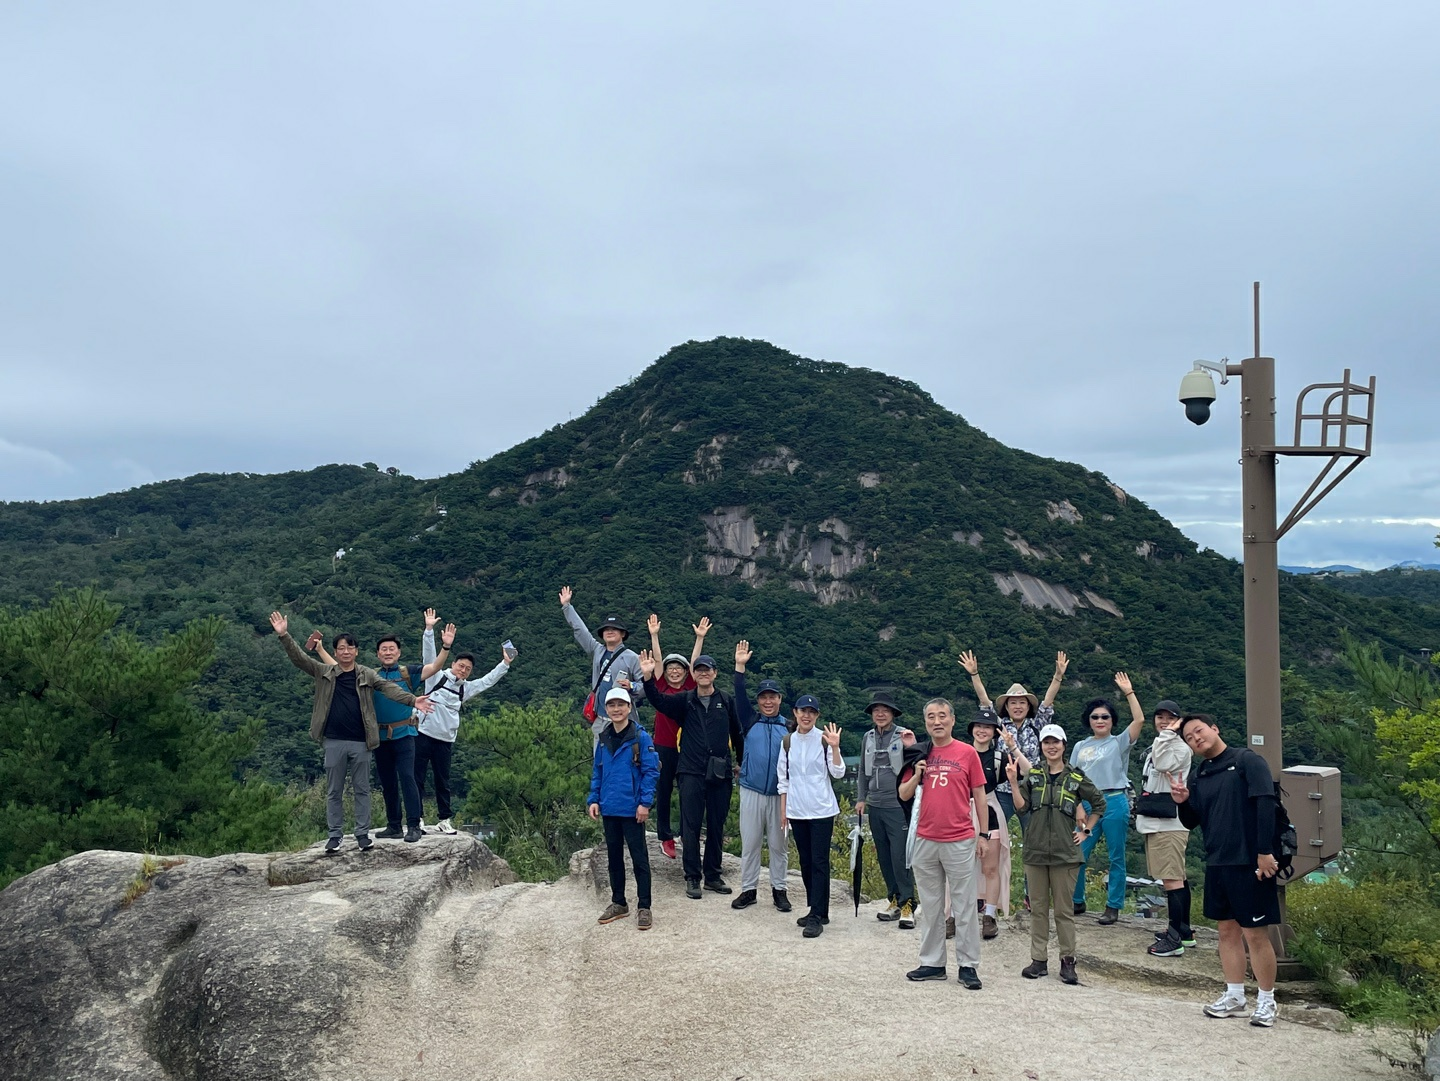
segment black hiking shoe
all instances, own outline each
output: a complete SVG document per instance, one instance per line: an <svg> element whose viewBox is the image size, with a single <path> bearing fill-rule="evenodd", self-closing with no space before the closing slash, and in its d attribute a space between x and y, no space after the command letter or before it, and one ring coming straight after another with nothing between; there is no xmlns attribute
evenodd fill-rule
<svg viewBox="0 0 1440 1081"><path fill-rule="evenodd" d="M686 896L690 899L701 899L702 895L701 887L699 879L686 879Z"/></svg>
<svg viewBox="0 0 1440 1081"><path fill-rule="evenodd" d="M1101 925L1112 925L1117 922L1119 914L1118 910L1107 906L1101 916L1098 918L1097 923Z"/></svg>
<svg viewBox="0 0 1440 1081"><path fill-rule="evenodd" d="M962 986L969 990L981 990L982 984L975 969L971 967L961 967L958 972L958 979Z"/></svg>
<svg viewBox="0 0 1440 1081"><path fill-rule="evenodd" d="M1020 971L1023 978L1030 979L1037 979L1048 976L1048 962L1041 960L1032 960L1030 964Z"/></svg>
<svg viewBox="0 0 1440 1081"><path fill-rule="evenodd" d="M749 907L757 903L757 890L743 890L731 903L731 908L737 910Z"/></svg>
<svg viewBox="0 0 1440 1081"><path fill-rule="evenodd" d="M923 965L906 973L906 978L911 981L919 982L924 981L943 981L948 979L948 973L944 967L927 966Z"/></svg>
<svg viewBox="0 0 1440 1081"><path fill-rule="evenodd" d="M1063 983L1070 985L1078 985L1079 981L1076 966L1075 957L1061 957L1060 978Z"/></svg>
<svg viewBox="0 0 1440 1081"><path fill-rule="evenodd" d="M1073 914L1076 915L1084 914L1086 911L1086 906L1084 902L1074 904L1073 909Z"/></svg>
<svg viewBox="0 0 1440 1081"><path fill-rule="evenodd" d="M792 911L792 905L788 898L788 891L781 889L772 889L772 899L775 908L781 912L788 912Z"/></svg>
<svg viewBox="0 0 1440 1081"><path fill-rule="evenodd" d="M823 930L822 922L817 917L810 917L804 922L802 933L803 937L808 938L812 938L819 937Z"/></svg>
<svg viewBox="0 0 1440 1081"><path fill-rule="evenodd" d="M357 836L356 840L358 847L361 852L369 852L374 846L374 841L368 833Z"/></svg>
<svg viewBox="0 0 1440 1081"><path fill-rule="evenodd" d="M323 853L327 856L333 856L337 853L341 845L341 839L336 837L331 837L326 842Z"/></svg>
<svg viewBox="0 0 1440 1081"><path fill-rule="evenodd" d="M399 839L403 836L403 832L399 826L389 825L384 829L378 832L374 835L376 839Z"/></svg>
<svg viewBox="0 0 1440 1081"><path fill-rule="evenodd" d="M422 839L423 835L422 831L416 826L410 826L406 831L404 835L403 840L408 843L413 843L418 842Z"/></svg>
<svg viewBox="0 0 1440 1081"><path fill-rule="evenodd" d="M714 878L705 880L704 885L704 889L721 894L729 894L733 892L731 887L726 884L722 877L718 876Z"/></svg>
<svg viewBox="0 0 1440 1081"><path fill-rule="evenodd" d="M797 919L797 925L803 927L810 920L815 918L811 912L807 912L805 915ZM818 918L822 924L827 925L830 921L828 917Z"/></svg>

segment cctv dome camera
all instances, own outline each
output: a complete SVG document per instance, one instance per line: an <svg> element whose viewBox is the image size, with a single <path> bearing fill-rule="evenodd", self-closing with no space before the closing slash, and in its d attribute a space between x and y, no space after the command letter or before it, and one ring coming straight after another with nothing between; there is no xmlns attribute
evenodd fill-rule
<svg viewBox="0 0 1440 1081"><path fill-rule="evenodd" d="M1185 415L1193 424L1202 425L1210 419L1210 407L1216 396L1214 381L1207 371L1196 369L1186 374L1182 380L1178 398L1185 407Z"/></svg>

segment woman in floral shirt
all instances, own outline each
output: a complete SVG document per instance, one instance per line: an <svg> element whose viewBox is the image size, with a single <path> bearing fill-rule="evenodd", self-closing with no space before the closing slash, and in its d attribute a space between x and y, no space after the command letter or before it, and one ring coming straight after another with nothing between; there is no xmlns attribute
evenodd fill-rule
<svg viewBox="0 0 1440 1081"><path fill-rule="evenodd" d="M1042 761L1039 732L1043 726L1054 721L1053 703L1068 665L1067 655L1062 651L1056 654L1054 673L1042 702L1019 683L1012 684L1008 691L993 702L994 711L1005 720L1005 730L1017 741L1021 754L1033 764ZM982 709L992 708L992 703L980 676L978 662L973 652L968 650L960 654L959 663L970 676L973 688ZM1007 781L998 786L996 796L1007 819L1016 813L1010 785ZM1028 813L1022 813L1018 819L1023 830Z"/></svg>

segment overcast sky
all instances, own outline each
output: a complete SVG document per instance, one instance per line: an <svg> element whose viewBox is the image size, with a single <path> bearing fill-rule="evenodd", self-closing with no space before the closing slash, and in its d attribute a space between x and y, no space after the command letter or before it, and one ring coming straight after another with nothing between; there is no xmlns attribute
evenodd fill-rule
<svg viewBox="0 0 1440 1081"><path fill-rule="evenodd" d="M1238 385L1220 387L1215 420L1201 429L1184 422L1175 392L1192 359L1250 354L1250 281L1263 281L1263 352L1277 357L1281 424L1302 384L1338 379L1346 366L1379 379L1375 455L1281 546L1281 563L1440 561L1440 439L1435 429L1440 262L1435 190L1440 154L1440 4L744 4L33 4L0 6L0 499L70 499L203 471L276 471L369 460L425 478L455 471L582 412L674 344L723 334L767 339L797 353L902 375L1005 443L1100 469L1208 546L1239 554ZM1308 483L1315 459L1281 461L1283 503Z"/></svg>

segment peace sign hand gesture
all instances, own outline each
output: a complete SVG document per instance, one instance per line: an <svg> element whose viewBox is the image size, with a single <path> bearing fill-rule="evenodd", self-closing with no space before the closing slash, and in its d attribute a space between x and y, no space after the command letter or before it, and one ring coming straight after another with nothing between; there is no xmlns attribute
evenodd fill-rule
<svg viewBox="0 0 1440 1081"><path fill-rule="evenodd" d="M1163 775L1170 785L1172 799L1177 805L1187 802L1190 796L1190 791L1188 787L1187 778L1177 776L1166 771Z"/></svg>

